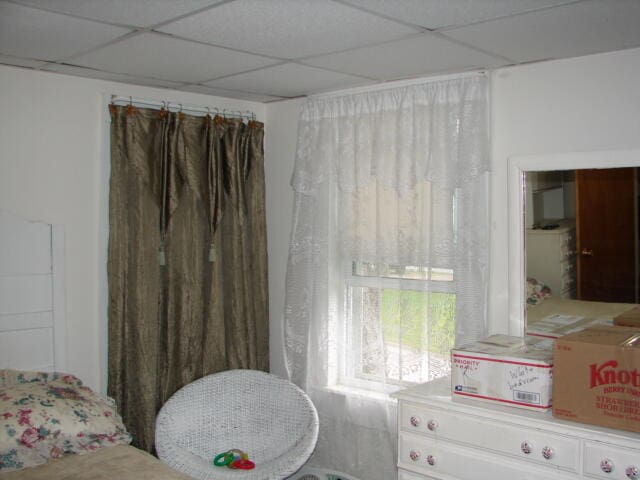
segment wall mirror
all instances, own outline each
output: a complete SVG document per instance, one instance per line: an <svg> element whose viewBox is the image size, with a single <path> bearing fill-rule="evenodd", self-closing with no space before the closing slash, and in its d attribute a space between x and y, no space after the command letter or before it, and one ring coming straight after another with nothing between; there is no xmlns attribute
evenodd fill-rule
<svg viewBox="0 0 640 480"><path fill-rule="evenodd" d="M610 318L629 309L639 302L639 223L640 218L639 199L640 150L623 150L545 155L516 156L509 159L508 187L509 197L509 334L522 336L527 328L531 331L538 321L554 316L560 322L570 322L582 319L606 322Z"/></svg>

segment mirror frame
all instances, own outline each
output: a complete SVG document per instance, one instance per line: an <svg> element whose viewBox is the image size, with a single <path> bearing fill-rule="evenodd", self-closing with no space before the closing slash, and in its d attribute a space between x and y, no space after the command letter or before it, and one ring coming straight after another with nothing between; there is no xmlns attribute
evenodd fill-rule
<svg viewBox="0 0 640 480"><path fill-rule="evenodd" d="M508 258L509 310L508 335L523 336L525 331L526 313L525 293L526 285L525 215L526 184L525 173L531 171L547 171L636 167L640 167L640 150L609 150L553 154L517 155L508 158Z"/></svg>

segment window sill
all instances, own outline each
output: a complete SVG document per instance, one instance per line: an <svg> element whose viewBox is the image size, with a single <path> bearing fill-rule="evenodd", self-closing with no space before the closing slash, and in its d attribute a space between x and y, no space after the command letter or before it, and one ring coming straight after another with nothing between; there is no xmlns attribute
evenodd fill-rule
<svg viewBox="0 0 640 480"><path fill-rule="evenodd" d="M384 392L377 392L362 388L344 385L334 385L324 388L327 392L347 397L358 397L363 399L381 402L385 402L391 405L398 403L396 399L390 397L390 394L396 391L401 390L406 387L389 388Z"/></svg>

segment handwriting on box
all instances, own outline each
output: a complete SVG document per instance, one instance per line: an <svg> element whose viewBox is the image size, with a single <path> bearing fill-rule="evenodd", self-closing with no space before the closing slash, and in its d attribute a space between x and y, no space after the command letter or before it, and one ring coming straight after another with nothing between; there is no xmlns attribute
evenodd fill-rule
<svg viewBox="0 0 640 480"><path fill-rule="evenodd" d="M509 379L507 380L507 384L510 390L515 390L519 388L538 381L540 380L540 378L534 367L526 366L517 366L507 371Z"/></svg>

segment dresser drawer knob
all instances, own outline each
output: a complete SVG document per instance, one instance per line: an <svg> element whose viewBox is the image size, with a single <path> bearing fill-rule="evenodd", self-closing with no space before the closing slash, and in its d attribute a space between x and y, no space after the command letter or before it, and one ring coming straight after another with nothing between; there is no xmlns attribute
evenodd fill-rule
<svg viewBox="0 0 640 480"><path fill-rule="evenodd" d="M436 460L434 456L432 455L428 455L427 458L427 462L430 466L434 466L436 462Z"/></svg>
<svg viewBox="0 0 640 480"><path fill-rule="evenodd" d="M529 442L525 441L521 443L521 450L523 453L528 455L529 454L533 451L533 447Z"/></svg>
<svg viewBox="0 0 640 480"><path fill-rule="evenodd" d="M437 421L432 419L433 420L429 420L427 426L428 429L433 432L434 431L438 428L438 424L439 425Z"/></svg>
<svg viewBox="0 0 640 480"><path fill-rule="evenodd" d="M609 459L605 458L600 462L600 466L601 470L605 473L609 473L613 472L614 468L614 463Z"/></svg>
<svg viewBox="0 0 640 480"><path fill-rule="evenodd" d="M554 455L555 454L554 449L548 446L544 446L542 450L542 455L546 460L550 460Z"/></svg>
<svg viewBox="0 0 640 480"><path fill-rule="evenodd" d="M636 480L640 479L640 470L638 467L634 466L630 466L626 468L625 472L627 477L632 480Z"/></svg>
<svg viewBox="0 0 640 480"><path fill-rule="evenodd" d="M414 450L411 450L409 454L410 459L415 462L416 461L420 458L420 453Z"/></svg>
<svg viewBox="0 0 640 480"><path fill-rule="evenodd" d="M410 421L410 422L413 427L417 427L420 425L421 421L421 420L419 417L415 416L411 416Z"/></svg>

